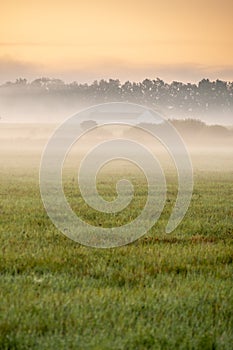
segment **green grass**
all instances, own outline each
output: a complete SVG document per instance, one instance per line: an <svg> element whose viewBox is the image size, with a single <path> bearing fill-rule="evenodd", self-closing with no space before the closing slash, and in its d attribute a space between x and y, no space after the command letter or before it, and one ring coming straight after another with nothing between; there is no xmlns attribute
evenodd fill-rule
<svg viewBox="0 0 233 350"><path fill-rule="evenodd" d="M191 205L182 223L172 234L165 234L164 230L176 197L176 176L168 172L168 195L163 214L157 224L144 237L132 244L124 247L104 250L84 247L70 240L57 231L47 216L40 198L37 168L28 169L16 167L2 167L0 174L0 311L0 349L197 349L232 349L233 339L233 246L232 242L233 226L233 172L227 161L225 166L209 168L204 161L195 170L195 185ZM144 179L134 174L136 189L136 197L128 211L115 216L102 215L86 209L75 189L72 174L66 176L65 191L74 210L95 225L102 220L104 226L108 227L116 223L120 224L137 215L146 198L146 185ZM113 175L111 177L103 176L99 183L99 190L107 200L115 195L113 184L117 177Z"/></svg>

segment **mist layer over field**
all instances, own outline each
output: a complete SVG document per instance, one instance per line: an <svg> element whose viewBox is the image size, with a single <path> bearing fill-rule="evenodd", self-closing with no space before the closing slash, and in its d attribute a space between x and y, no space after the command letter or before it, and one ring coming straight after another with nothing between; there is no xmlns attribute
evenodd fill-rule
<svg viewBox="0 0 233 350"><path fill-rule="evenodd" d="M0 147L1 157L7 158L8 155L13 157L19 154L24 158L28 155L33 155L37 158L42 155L43 150L57 128L60 124L40 124L32 123L28 124L22 123L2 123L0 125ZM201 155L210 153L217 154L221 153L232 154L233 148L233 129L218 125L206 126L203 122L194 120L170 120L171 124L176 128L187 148L188 152ZM143 124L136 127L118 125L101 126L95 128L91 131L87 131L84 127L81 132L86 132L76 143L73 147L75 150L76 154L86 151L91 147L98 143L118 138L124 139L127 138L143 144L157 153L166 153L165 149L160 142L143 129ZM148 125L151 127L156 129L156 126Z"/></svg>

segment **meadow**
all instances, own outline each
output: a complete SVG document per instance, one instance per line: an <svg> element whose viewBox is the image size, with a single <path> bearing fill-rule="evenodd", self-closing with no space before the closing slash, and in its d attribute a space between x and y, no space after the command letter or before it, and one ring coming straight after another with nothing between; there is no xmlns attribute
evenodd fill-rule
<svg viewBox="0 0 233 350"><path fill-rule="evenodd" d="M167 170L168 192L166 205L159 221L145 236L130 245L109 249L98 249L83 246L67 238L56 229L46 214L40 196L38 174L39 156L18 150L7 153L2 149L0 163L0 349L130 349L232 349L233 337L233 167L232 152L201 152L192 154L194 169L194 190L190 207L183 221L173 233L165 235L164 230L176 197L177 189L177 180L173 170ZM135 183L135 199L129 209L118 215L109 217L87 209L74 185L72 170L67 169L64 187L73 209L89 222L97 224L101 221L105 226L120 225L138 214L146 198L146 184L142 176L125 166L129 176ZM114 197L114 183L121 173L105 171L98 184L100 192L107 200Z"/></svg>

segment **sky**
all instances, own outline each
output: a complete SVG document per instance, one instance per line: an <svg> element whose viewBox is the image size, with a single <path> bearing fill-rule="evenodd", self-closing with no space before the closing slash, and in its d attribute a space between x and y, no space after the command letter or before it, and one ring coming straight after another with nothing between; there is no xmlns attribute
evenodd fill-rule
<svg viewBox="0 0 233 350"><path fill-rule="evenodd" d="M129 80L139 81L145 78L154 78L159 77L168 82L175 80L184 81L197 81L203 78L233 80L233 0L84 0L1 0L0 5L0 83L22 77L32 80L41 76L56 77L68 81L90 82L96 79L118 78L122 81Z"/></svg>

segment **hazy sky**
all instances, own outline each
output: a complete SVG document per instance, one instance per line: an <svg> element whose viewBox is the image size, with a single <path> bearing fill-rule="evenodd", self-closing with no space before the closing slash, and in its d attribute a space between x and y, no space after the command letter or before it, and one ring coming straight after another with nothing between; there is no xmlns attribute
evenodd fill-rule
<svg viewBox="0 0 233 350"><path fill-rule="evenodd" d="M176 80L191 80L196 81L202 77L219 78L233 81L233 0L109 0L1 0L0 5L0 83L21 76L30 80L40 76L56 76L68 81L89 81L102 78L119 78L123 81L129 79L139 80L147 77L154 78L158 76L167 81Z"/></svg>

